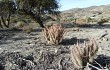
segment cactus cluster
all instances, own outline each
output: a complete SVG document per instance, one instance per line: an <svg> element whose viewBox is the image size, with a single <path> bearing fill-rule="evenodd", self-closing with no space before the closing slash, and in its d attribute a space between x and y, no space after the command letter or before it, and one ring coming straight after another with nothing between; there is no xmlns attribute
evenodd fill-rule
<svg viewBox="0 0 110 70"><path fill-rule="evenodd" d="M73 45L75 46L70 49L71 51L71 57L75 67L78 68L84 68L87 64L88 63L92 63L93 61L94 56L98 50L98 47L95 41L93 40L89 40L91 41L86 42L85 41L83 45L76 44L78 45Z"/></svg>
<svg viewBox="0 0 110 70"><path fill-rule="evenodd" d="M64 28L60 25L56 24L52 24L51 26L44 28L43 33L45 37L46 41L47 39L48 44L58 44L62 41L64 33Z"/></svg>

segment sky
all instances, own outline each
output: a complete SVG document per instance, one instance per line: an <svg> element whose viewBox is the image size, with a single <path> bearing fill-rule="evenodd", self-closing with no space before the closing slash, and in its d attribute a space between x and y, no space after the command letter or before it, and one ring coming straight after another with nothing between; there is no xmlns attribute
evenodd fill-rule
<svg viewBox="0 0 110 70"><path fill-rule="evenodd" d="M60 7L59 10L61 11L70 9L75 8L83 8L91 6L97 6L110 4L110 0L59 0Z"/></svg>

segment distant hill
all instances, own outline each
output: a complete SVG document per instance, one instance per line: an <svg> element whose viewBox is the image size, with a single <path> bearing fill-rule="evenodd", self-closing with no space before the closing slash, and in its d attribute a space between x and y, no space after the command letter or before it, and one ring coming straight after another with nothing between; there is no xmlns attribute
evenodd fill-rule
<svg viewBox="0 0 110 70"><path fill-rule="evenodd" d="M92 6L85 8L75 8L63 11L62 10L61 16L63 21L64 20L69 18L73 19L74 18L83 18L92 17L96 19L96 20L99 19L104 18L108 18L106 19L110 18L110 4L106 5L96 6Z"/></svg>
<svg viewBox="0 0 110 70"><path fill-rule="evenodd" d="M68 10L63 11L63 13L70 13L83 12L95 12L93 11L101 12L110 11L110 4L106 5L96 6L92 6L85 8L75 8Z"/></svg>

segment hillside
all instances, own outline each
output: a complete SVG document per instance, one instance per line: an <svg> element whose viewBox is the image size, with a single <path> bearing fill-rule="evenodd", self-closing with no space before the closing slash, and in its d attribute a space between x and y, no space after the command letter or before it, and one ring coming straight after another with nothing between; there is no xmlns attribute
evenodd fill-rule
<svg viewBox="0 0 110 70"><path fill-rule="evenodd" d="M92 6L85 8L75 8L68 10L62 11L62 12L61 16L64 17L69 17L76 18L80 18L93 17L97 19L98 17L98 19L103 17L104 18L109 18L110 16L110 4L106 5L96 6Z"/></svg>
<svg viewBox="0 0 110 70"><path fill-rule="evenodd" d="M63 13L71 13L84 12L93 12L97 11L98 12L103 12L101 13L105 12L110 11L110 4L106 5L96 6L92 6L85 8L75 8L68 10L63 11Z"/></svg>

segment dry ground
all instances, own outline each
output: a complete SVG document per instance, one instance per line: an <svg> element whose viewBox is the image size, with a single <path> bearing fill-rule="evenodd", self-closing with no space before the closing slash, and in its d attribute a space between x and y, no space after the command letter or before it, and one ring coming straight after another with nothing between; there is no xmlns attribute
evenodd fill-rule
<svg viewBox="0 0 110 70"><path fill-rule="evenodd" d="M94 38L96 41L99 47L99 52L98 50L97 56L95 59L98 61L96 62L100 61L99 63L103 65L101 66L106 66L106 63L110 68L109 64L110 66L110 25L106 24L108 25L100 26L94 26L82 27L78 29L78 30L73 27L69 28L65 28L66 33L65 31L64 39L60 45L50 45L46 44L46 42L41 31L43 30L39 28L38 28L29 34L24 33L21 31L17 31L7 30L1 29L0 32L0 69L3 70L39 70L74 70L74 66L72 62L71 61L69 47L72 47L72 45L78 43L76 42L82 43L90 38Z"/></svg>

